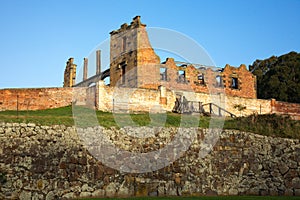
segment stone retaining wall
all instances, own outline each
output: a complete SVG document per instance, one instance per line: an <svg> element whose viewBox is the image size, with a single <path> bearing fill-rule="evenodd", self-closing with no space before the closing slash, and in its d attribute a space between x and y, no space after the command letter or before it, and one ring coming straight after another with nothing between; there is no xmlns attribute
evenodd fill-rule
<svg viewBox="0 0 300 200"><path fill-rule="evenodd" d="M151 172L139 174L120 172L105 165L93 157L84 146L78 136L74 127L56 126L39 126L32 124L0 124L0 199L68 199L81 197L146 196L219 195L300 195L300 145L299 140L284 139L261 136L250 133L231 130L223 130L216 145L212 148L212 152L203 158L199 158L199 151L203 146L203 141L208 133L208 129L198 129L192 144L186 152L182 153L180 158L170 165L161 169ZM173 139L177 132L176 128L164 128L148 138L129 137L133 134L152 132L158 129L142 127L136 128L106 129L102 127L94 127L96 128L80 129L83 134L84 138L91 137L92 132L96 131L105 135L119 148L138 153L152 151L158 148L162 148ZM182 130L189 135L193 129L187 128ZM115 162L119 161L115 157Z"/></svg>

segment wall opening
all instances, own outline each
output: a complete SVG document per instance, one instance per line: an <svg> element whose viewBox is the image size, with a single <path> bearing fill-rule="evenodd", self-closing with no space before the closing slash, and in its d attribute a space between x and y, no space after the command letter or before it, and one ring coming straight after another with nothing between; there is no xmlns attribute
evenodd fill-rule
<svg viewBox="0 0 300 200"><path fill-rule="evenodd" d="M184 70L178 70L178 77L177 82L180 83L185 83L186 81L186 75Z"/></svg>
<svg viewBox="0 0 300 200"><path fill-rule="evenodd" d="M88 87L93 87L97 84L93 82L92 82L88 84Z"/></svg>
<svg viewBox="0 0 300 200"><path fill-rule="evenodd" d="M197 80L193 82L197 85L205 85L205 75L203 73L199 73L197 76Z"/></svg>
<svg viewBox="0 0 300 200"><path fill-rule="evenodd" d="M232 77L231 86L232 89L238 89L239 85L238 84L238 78L234 77Z"/></svg>
<svg viewBox="0 0 300 200"><path fill-rule="evenodd" d="M126 65L122 65L122 84L125 84L126 80Z"/></svg>
<svg viewBox="0 0 300 200"><path fill-rule="evenodd" d="M160 68L160 80L165 81L167 81L167 68Z"/></svg>
<svg viewBox="0 0 300 200"><path fill-rule="evenodd" d="M216 87L223 87L223 80L221 76L219 75L217 75L216 78Z"/></svg>
<svg viewBox="0 0 300 200"><path fill-rule="evenodd" d="M110 77L107 77L104 79L103 80L105 84L106 85L110 85Z"/></svg>
<svg viewBox="0 0 300 200"><path fill-rule="evenodd" d="M126 43L127 39L126 36L122 38L122 51L125 52L126 50Z"/></svg>

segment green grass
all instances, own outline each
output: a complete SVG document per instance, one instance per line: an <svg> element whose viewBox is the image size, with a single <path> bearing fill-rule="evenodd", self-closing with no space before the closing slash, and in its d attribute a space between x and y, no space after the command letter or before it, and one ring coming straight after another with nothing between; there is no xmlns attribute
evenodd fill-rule
<svg viewBox="0 0 300 200"><path fill-rule="evenodd" d="M63 124L67 126L71 126L75 123L74 122L72 115L72 110L70 106L68 107L59 108L55 109L51 109L34 111L4 111L0 112L0 121L5 122L30 123L33 123L41 125L58 125Z"/></svg>
<svg viewBox="0 0 300 200"><path fill-rule="evenodd" d="M126 199L142 200L170 200L174 199L195 200L300 200L300 197L290 197L282 196L278 197L264 196L203 196L199 197L142 197L136 198L132 197ZM120 200L125 199L127 198L96 198L92 199L83 199L86 200Z"/></svg>
<svg viewBox="0 0 300 200"><path fill-rule="evenodd" d="M234 129L246 131L264 135L269 136L277 137L292 138L300 139L300 121L292 120L291 121L290 117L284 116L280 116L273 114L269 114L267 115L251 115L247 117L243 117L235 119L227 120L224 125L225 130L226 129Z"/></svg>
<svg viewBox="0 0 300 200"><path fill-rule="evenodd" d="M72 126L76 123L77 126L82 126L84 127L94 125L100 125L108 128L111 127L119 127L131 125L132 126L154 126L177 127L193 127L197 126L203 128L207 128L213 125L212 127L222 127L225 129L233 129L251 132L269 136L291 138L295 138L300 139L300 121L291 120L289 117L274 115L254 115L232 119L227 117L224 124L223 118L214 118L212 122L210 117L190 115L182 115L174 113L168 113L164 115L160 114L138 113L136 114L113 114L109 112L94 111L88 108L80 107L76 108L75 113L79 113L75 116L75 123L73 116L72 107L69 106L61 108L35 111L4 111L0 112L0 122L34 123L40 125L61 125ZM133 122L130 124L126 123L129 121Z"/></svg>

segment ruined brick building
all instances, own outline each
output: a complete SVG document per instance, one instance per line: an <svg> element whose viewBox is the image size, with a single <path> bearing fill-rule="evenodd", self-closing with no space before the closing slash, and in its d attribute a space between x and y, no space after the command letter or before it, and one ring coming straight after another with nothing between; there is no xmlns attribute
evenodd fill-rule
<svg viewBox="0 0 300 200"><path fill-rule="evenodd" d="M242 65L238 68L227 65L222 69L214 70L208 67L202 66L200 67L195 64L175 62L173 58L168 58L165 62L161 62L159 57L151 46L146 29L146 25L140 22L140 16L136 16L133 20L130 25L125 23L118 29L110 32L110 86L113 87L117 86L120 87L137 88L156 89L160 86L164 86L168 89L177 90L193 90L194 92L211 93L225 92L226 95L250 98L256 98L256 79L254 75L246 69L246 65ZM69 69L76 69L75 67L71 67L68 61L65 73L65 83L69 83L69 80L74 80L75 76L74 71ZM84 64L84 81L86 80L87 66ZM74 85L74 81L72 85L63 85L68 87Z"/></svg>
<svg viewBox="0 0 300 200"><path fill-rule="evenodd" d="M68 62L67 60L65 71L64 74L64 78L63 87L73 87L71 86L75 85L76 73L76 69L77 65L73 63L74 61L74 59L73 58L69 58Z"/></svg>
<svg viewBox="0 0 300 200"><path fill-rule="evenodd" d="M242 115L275 113L292 115L296 119L300 119L300 105L283 102L278 102L274 100L257 99L256 92L256 78L243 64L236 68L227 64L224 68L209 67L199 64L195 64L175 61L172 57L162 61L151 46L146 29L146 25L141 22L140 16L136 16L130 24L124 24L118 29L110 32L110 69L101 70L101 50L96 50L96 73L88 78L88 59L84 58L83 76L82 80L76 80L76 71L77 67L72 57L67 61L64 76L63 88L41 88L19 89L0 89L0 110L35 110L60 107L77 104L91 106L99 110L112 112L123 111L144 111L149 112L172 111L179 96L185 96L188 101L201 103L206 111L211 108L204 107L216 102L223 103L214 111L221 116L230 113L238 116ZM105 85L103 80L109 76L110 80L109 85ZM241 112L235 108L238 107L246 108Z"/></svg>

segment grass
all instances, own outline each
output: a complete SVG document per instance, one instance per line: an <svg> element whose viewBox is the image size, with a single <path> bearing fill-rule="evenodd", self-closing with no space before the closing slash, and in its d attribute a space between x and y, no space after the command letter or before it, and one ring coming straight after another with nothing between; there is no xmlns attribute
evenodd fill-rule
<svg viewBox="0 0 300 200"><path fill-rule="evenodd" d="M300 197L296 197L278 196L280 197L270 196L203 196L199 197L138 197L134 198L134 197L129 198L126 199L140 200L169 200L173 199L194 200L300 200ZM82 199L85 200L120 200L125 199L127 198L101 198L95 199Z"/></svg>
<svg viewBox="0 0 300 200"><path fill-rule="evenodd" d="M300 139L300 121L291 120L289 117L272 114L266 115L253 115L246 117L234 118L236 119L227 118L224 123L223 118L215 118L212 122L210 117L189 115L182 115L174 113L160 114L136 113L138 114L113 114L109 112L94 111L90 109L82 107L78 107L73 113L79 113L73 116L72 107L69 106L61 108L35 111L4 111L0 112L0 122L34 123L40 125L58 125L62 124L68 126L73 126L76 121L76 125L81 126L101 125L108 128L113 127L126 126L130 125L135 126L154 126L177 127L193 127L197 126L203 128L208 128L212 124L216 127L222 127L225 129L233 129L251 132L264 135L278 137L293 138Z"/></svg>
<svg viewBox="0 0 300 200"><path fill-rule="evenodd" d="M247 117L242 117L235 119L227 120L225 123L224 128L227 129L234 129L246 131L264 135L269 136L278 137L291 138L300 139L300 121L292 120L290 117L286 116L281 116L273 114L270 114L266 115L251 115Z"/></svg>

